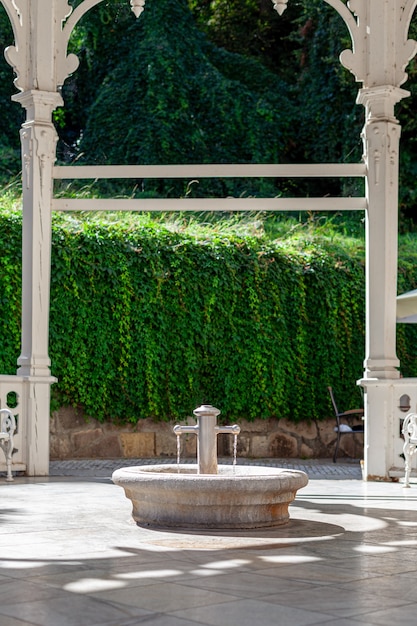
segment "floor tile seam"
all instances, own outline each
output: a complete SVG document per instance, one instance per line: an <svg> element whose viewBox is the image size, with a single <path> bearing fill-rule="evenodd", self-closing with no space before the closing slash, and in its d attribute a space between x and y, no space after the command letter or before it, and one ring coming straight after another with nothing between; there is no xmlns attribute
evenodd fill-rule
<svg viewBox="0 0 417 626"><path fill-rule="evenodd" d="M141 589L154 587L156 591L158 587L162 586L165 588L169 586L185 586L191 589L200 589L196 586L186 585L186 580L174 580L167 578L161 578L159 579L150 579L149 582L143 582L136 585L132 580L132 585L128 585L110 591L122 591L130 589L134 589L137 587L138 591ZM101 601L104 601L110 590L98 590L89 592L85 594L80 594L80 592L70 592L81 595L86 595ZM223 595L228 595L220 591L216 591L205 588L201 588L200 591L215 593ZM113 600L110 602L117 602L117 600Z"/></svg>
<svg viewBox="0 0 417 626"><path fill-rule="evenodd" d="M136 616L132 618L128 618L122 622L118 621L116 622L112 621L111 623L109 622L104 623L100 622L91 626L136 626L147 623L151 620L153 620L158 617L163 616L163 613L158 612L145 616Z"/></svg>
<svg viewBox="0 0 417 626"><path fill-rule="evenodd" d="M202 586L201 587L194 585L187 585L187 580L177 580L161 579L155 584L167 586L167 584L176 586L185 587L190 590L197 590L204 593L208 593L215 594L223 596L230 596L232 600L227 599L223 600L216 599L214 604L218 604L227 603L233 600L233 598L244 599L241 595L237 595L230 591L225 591L222 589L213 589ZM208 604L205 603L199 606L210 606L214 603L212 601Z"/></svg>
<svg viewBox="0 0 417 626"><path fill-rule="evenodd" d="M148 615L140 616L136 616L132 618L128 618L129 622L125 621L120 625L120 622L115 622L112 624L106 624L98 623L97 626L135 626L142 624L146 624L146 623L159 617L163 617L165 614L159 611L155 611L157 612L152 612Z"/></svg>
<svg viewBox="0 0 417 626"><path fill-rule="evenodd" d="M277 603L268 602L264 600L260 600L256 598L252 598L246 599L242 598L236 602L255 603L258 605L264 605L270 608L274 607L278 611L280 607L283 609L290 609L307 614L313 615L317 613L323 616L329 617L329 621L332 619L339 618L340 620L340 616L336 616L333 614L327 612L316 610L313 611L309 609L300 608L296 606L290 606ZM187 609L178 609L178 610L170 612L171 615L177 616ZM311 626L311 622L309 622L307 626ZM323 623L320 621L316 623ZM217 605L211 605L214 606L219 606Z"/></svg>
<svg viewBox="0 0 417 626"><path fill-rule="evenodd" d="M214 594L218 596L222 596L222 598L217 597L216 599L208 602L201 599L200 603L185 606L181 608L171 610L171 609L164 610L163 605L156 613L164 615L170 615L177 611L181 612L182 611L192 609L202 609L220 605L228 604L245 600L245 597L237 596L223 592L210 590L211 589L202 589L201 591L205 593ZM119 605L130 607L132 609L136 609L151 612L154 610L135 604L114 600L106 600L99 594L103 593L104 594L108 592L95 592L87 596L104 604L111 604L114 608L118 608ZM166 584L166 581L162 581L157 584ZM190 588L196 591L200 590L190 587Z"/></svg>
<svg viewBox="0 0 417 626"><path fill-rule="evenodd" d="M292 608L310 613L318 613L321 615L328 615L333 619L349 619L361 618L367 615L371 615L374 613L379 613L383 610L396 610L410 605L415 605L415 601L407 604L399 603L395 606L391 605L380 608L371 607L365 607L357 612L353 606L354 612L350 613L351 609L347 607L340 609L336 609L329 607L315 607L310 605L308 608L294 604L295 603L287 604L281 601L280 602L272 601L272 598L276 598L276 595L269 594L270 600L268 600L268 596L260 598L258 600L277 607ZM369 594L370 597L374 597L374 594ZM316 623L324 624L321 621Z"/></svg>
<svg viewBox="0 0 417 626"><path fill-rule="evenodd" d="M353 577L343 581L339 580L331 580L328 578L323 578L320 580L314 580L314 582L311 581L311 578L304 578L302 573L298 578L294 573L290 577L290 572L288 572L286 577L279 574L274 575L275 578L283 578L286 580L290 579L291 581L295 581L299 583L309 584L315 587L325 589L342 587L346 589L349 589L348 585L353 585L356 583L363 582L370 579L365 578L361 579Z"/></svg>
<svg viewBox="0 0 417 626"><path fill-rule="evenodd" d="M415 602L409 603L401 603L394 606L390 606L386 607L369 609L369 607L365 610L360 613L355 613L348 618L354 618L352 619L368 616L372 617L373 614L379 614L383 611L394 610L398 610L403 608L407 608L409 606L416 606ZM366 624L373 624L367 621ZM375 624L379 624L376 621ZM401 625L401 620L400 623Z"/></svg>
<svg viewBox="0 0 417 626"><path fill-rule="evenodd" d="M402 576L406 577L404 578L409 578L411 575L416 574L417 574L417 565L414 569L410 570L403 571L397 575ZM396 575L398 574L394 574L392 575Z"/></svg>
<svg viewBox="0 0 417 626"><path fill-rule="evenodd" d="M203 621L201 621L195 617L190 618L182 616L183 611L188 609L178 609L174 611L169 611L162 614L164 615L189 622L193 623L197 626L213 626L213 624L209 622Z"/></svg>
<svg viewBox="0 0 417 626"><path fill-rule="evenodd" d="M229 589L226 591L208 586L208 587L196 585L187 584L186 579L180 583L182 587L186 587L189 589L195 589L201 592L217 593L226 596L230 596L231 600L225 600L225 602L233 602L236 600L256 600L258 596L251 596L249 597L242 592L234 591ZM207 580L213 579L210 576ZM205 604L201 606L206 606Z"/></svg>
<svg viewBox="0 0 417 626"><path fill-rule="evenodd" d="M52 596L44 598L32 598L28 600L14 602L6 604L0 604L0 616L3 615L17 619L14 613L5 612L4 609L16 607L20 606L24 604L28 605L47 602L53 600L64 601L68 599L72 600L74 595L81 597L86 600L91 600L95 603L117 609L124 612L127 618L133 619L137 616L134 613L135 610L147 611L151 615L153 611L133 605L100 598L97 598L91 594L80 594L68 591L61 594L53 594ZM107 623L101 620L97 624L103 626ZM126 608L129 608L132 612L126 614ZM34 626L43 626L37 622L34 622Z"/></svg>
<svg viewBox="0 0 417 626"><path fill-rule="evenodd" d="M363 614L365 614L368 612L374 612L382 610L395 609L395 608L411 606L417 606L416 600L411 598L398 598L398 592L396 596L390 595L383 595L379 596L380 607L379 609L367 607ZM361 602L364 597L374 598L376 593L372 591L366 592L360 589L360 596ZM387 599L393 601L385 605L383 601ZM354 592L356 595L357 591L355 588ZM347 589L342 588L343 592Z"/></svg>
<svg viewBox="0 0 417 626"><path fill-rule="evenodd" d="M19 621L26 626L41 626L43 625L39 622L28 621L26 617L24 620L17 617L16 616L1 612L1 605L0 607L0 617L2 615L9 618L13 619L19 622Z"/></svg>
<svg viewBox="0 0 417 626"><path fill-rule="evenodd" d="M82 594L87 597L96 601L102 606L109 607L120 611L126 613L126 619L132 620L135 619L141 620L143 617L146 620L154 619L157 615L163 615L163 612L150 610L145 608L130 604L114 600L102 598L98 598L91 594ZM145 611L148 615L135 615L134 612L139 610L140 611ZM95 625L89 625L92 626L106 626L106 623L101 620ZM141 621L138 622L140 625Z"/></svg>
<svg viewBox="0 0 417 626"><path fill-rule="evenodd" d="M242 603L250 603L263 604L269 607L281 607L284 609L294 609L297 611L301 611L305 613L310 613L311 611L307 609L300 609L297 607L288 606L277 603L268 602L254 598L240 598L231 601L237 604ZM203 608L201 605L196 607L191 607L184 609L177 609L165 612L167 615L171 615L177 617L185 611L195 608ZM223 604L231 604L231 602L218 602L208 605L203 605L205 606L214 608ZM330 616L328 617L334 619L334 615L327 613L321 613ZM313 611L316 613L320 611ZM182 617L183 620L187 618ZM209 626L213 626L211 623Z"/></svg>
<svg viewBox="0 0 417 626"><path fill-rule="evenodd" d="M276 602L276 594L270 594L267 596L263 596L262 601L270 604L274 606L281 606L289 608L295 608L304 611L323 614L324 613L329 615L334 618L343 619L365 615L369 612L376 612L375 607L369 611L369 609L358 613L349 614L351 610L347 607L343 608L332 608L327 606L323 610L323 606L314 607L312 604L308 608L292 603L287 605L284 601ZM349 611L348 613L342 615L340 611ZM385 608L399 608L391 606ZM272 598L275 599L273 602Z"/></svg>
<svg viewBox="0 0 417 626"><path fill-rule="evenodd" d="M300 576L299 577L295 576L291 576L287 571L287 575L285 577L280 575L281 574L275 574L274 573L273 578L284 578L287 582L290 581L309 585L310 583L311 585L311 579ZM321 580L319 584L325 588L330 587L335 583L331 581ZM269 577L272 577L272 574L268 574Z"/></svg>
<svg viewBox="0 0 417 626"><path fill-rule="evenodd" d="M263 568L260 570L245 572L253 576L261 577L265 578L265 582L271 580L270 570L274 569L275 570L279 568L282 569L282 575L281 572L275 572L273 577L277 579L288 580L288 567L294 568L296 567L300 567L300 569L304 569L312 564L309 563L305 564L274 564L269 567ZM311 587L326 587L329 585L322 585L315 581L313 583L310 579L308 582L303 583ZM290 577L292 581L297 580L293 577Z"/></svg>
<svg viewBox="0 0 417 626"><path fill-rule="evenodd" d="M347 620L353 624L357 624L359 626L381 626L380 624L374 623L370 623L364 624L363 620L359 621L350 617L348 618L338 618L338 622L340 619L345 620L343 621ZM334 624L334 618L331 619L331 620L323 622L324 621L316 622L314 624L310 624L307 626L326 626L326 624Z"/></svg>
<svg viewBox="0 0 417 626"><path fill-rule="evenodd" d="M349 617L340 617L340 616L336 618L338 623L342 620L345 622L349 622L349 626L353 626L354 624L358 624L358 626L381 626L381 622L366 622L366 624L361 620L357 620L349 615ZM324 622L322 621L318 622L314 622L314 624L308 624L308 626L326 626L326 624L330 624L334 625L335 619L333 616L332 619L328 621Z"/></svg>
<svg viewBox="0 0 417 626"><path fill-rule="evenodd" d="M399 600L399 606L417 606L416 600L411 598L403 598L399 599L399 592L397 588L395 594L384 588L384 597L389 598L392 600L397 601ZM362 597L364 593L363 584L359 586L358 583L362 583L367 581L352 581L341 586L345 592L351 591L356 594L360 594L360 597ZM375 594L375 589L370 589L367 595L374 596ZM378 593L382 592L379 589ZM374 611L376 609L371 609Z"/></svg>
<svg viewBox="0 0 417 626"><path fill-rule="evenodd" d="M345 593L350 591L356 596L358 592L357 587L352 587L352 584L356 584L361 582L361 580L355 579L352 581L338 581L334 583L321 584L317 583L318 584L314 587L320 590L329 589L329 588L333 591L337 591ZM365 598L375 598L375 592L372 590L367 591L362 588L360 590L360 598L361 602ZM309 590L300 590L295 592L289 591L286 596L293 594L302 593ZM386 596L391 600L398 601L398 595L396 596ZM417 600L410 598L410 601L405 604L416 604ZM378 598L382 605L385 598L384 596ZM403 600L401 600L399 604L403 605ZM370 580L365 578L364 581Z"/></svg>
<svg viewBox="0 0 417 626"><path fill-rule="evenodd" d="M411 571L407 570L403 572L396 571L391 574L384 571L380 571L371 564L367 566L361 566L361 573L356 575L356 580L367 580L381 578L389 576L394 576L398 577L403 575L407 577L415 572L417 568ZM352 564L352 568L348 567L344 568L344 571L348 571L351 569L355 569L355 564Z"/></svg>

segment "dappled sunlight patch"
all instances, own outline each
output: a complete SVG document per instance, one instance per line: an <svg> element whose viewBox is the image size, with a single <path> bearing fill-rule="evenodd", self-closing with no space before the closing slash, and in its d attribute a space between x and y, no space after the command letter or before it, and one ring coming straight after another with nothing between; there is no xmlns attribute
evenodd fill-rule
<svg viewBox="0 0 417 626"><path fill-rule="evenodd" d="M39 568L47 566L48 562L41 561L9 560L0 560L0 569L26 569Z"/></svg>
<svg viewBox="0 0 417 626"><path fill-rule="evenodd" d="M223 572L222 570L208 569L204 569L200 568L202 569L197 569L190 571L190 574L197 576L204 577L214 576L220 574L224 573Z"/></svg>
<svg viewBox="0 0 417 626"><path fill-rule="evenodd" d="M178 576L185 573L178 569L156 569L154 570L146 570L129 572L115 575L117 579L130 580L135 580L153 578L164 578Z"/></svg>
<svg viewBox="0 0 417 626"><path fill-rule="evenodd" d="M259 559L267 563L289 564L297 564L308 563L317 561L321 561L324 559L320 557L301 555L296 555L272 555L260 556Z"/></svg>
<svg viewBox="0 0 417 626"><path fill-rule="evenodd" d="M246 565L250 563L250 561L241 559L232 559L228 560L211 562L203 566L204 568L224 570L225 569L229 569Z"/></svg>
<svg viewBox="0 0 417 626"><path fill-rule="evenodd" d="M87 594L88 593L97 592L120 588L125 586L125 583L115 580L107 580L95 578L84 578L69 583L63 586L64 590L75 593Z"/></svg>
<svg viewBox="0 0 417 626"><path fill-rule="evenodd" d="M397 550L393 547L388 546L386 545L364 544L353 547L353 551L359 552L363 554L379 554L393 552Z"/></svg>

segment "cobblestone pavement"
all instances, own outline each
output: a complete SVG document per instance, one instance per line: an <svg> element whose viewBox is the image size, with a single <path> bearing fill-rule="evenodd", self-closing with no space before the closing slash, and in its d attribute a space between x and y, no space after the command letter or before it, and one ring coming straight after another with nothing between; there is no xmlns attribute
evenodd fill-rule
<svg viewBox="0 0 417 626"><path fill-rule="evenodd" d="M259 465L301 470L307 473L310 479L344 480L349 479L362 480L360 460L341 460L335 463L328 459L299 460L295 459L273 459L257 459L253 460L243 459L238 460L238 465ZM176 459L170 458L146 459L117 459L105 460L91 459L56 461L50 461L50 476L105 477L110 477L113 471L121 467L158 464L174 464ZM232 464L232 460L228 458L219 459L219 464ZM195 463L194 459L183 459L181 463Z"/></svg>

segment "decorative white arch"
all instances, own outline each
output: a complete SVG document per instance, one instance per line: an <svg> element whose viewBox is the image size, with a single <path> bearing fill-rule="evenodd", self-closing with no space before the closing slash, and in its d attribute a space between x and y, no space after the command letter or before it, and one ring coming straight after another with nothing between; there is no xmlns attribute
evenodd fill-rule
<svg viewBox="0 0 417 626"><path fill-rule="evenodd" d="M353 47L340 53L340 61L362 84L356 101L365 106L366 114L363 132L364 162L356 164L294 165L242 165L54 167L57 136L51 119L54 108L63 104L59 90L66 79L78 66L77 56L66 53L71 32L83 15L103 0L84 0L73 10L66 0L1 0L12 25L15 41L5 52L6 58L17 74L15 83L20 92L12 98L26 108L26 119L21 128L23 196L22 345L17 376L0 376L0 404L4 407L8 392L15 391L19 394L19 432L16 445L20 455L15 461L15 469L25 469L28 475L47 475L49 471L49 421L51 376L48 348L51 223L51 210L98 209L94 201L53 199L53 180L61 178L199 177L226 176L363 176L366 181L366 198L346 198L317 199L258 199L256 207L264 210L325 209L364 209L366 213L366 355L363 378L358 382L365 389L365 474L367 478L388 478L398 455L402 450L399 428L401 397L408 396L413 409L417 410L417 379L400 379L396 349L396 316L398 205L398 162L400 126L394 115L395 104L410 93L400 87L407 79L406 66L417 50L416 42L408 39L409 25L417 4L417 0L351 0L346 4L340 0L323 0L337 11L347 26ZM224 209L239 210L254 209L254 200L241 199L213 200L198 200L198 210ZM151 210L159 208L159 200L109 202L108 209ZM195 204L187 200L162 200L165 210L195 210ZM144 0L130 0L132 10L138 18L144 7ZM285 10L288 0L272 0L279 15Z"/></svg>

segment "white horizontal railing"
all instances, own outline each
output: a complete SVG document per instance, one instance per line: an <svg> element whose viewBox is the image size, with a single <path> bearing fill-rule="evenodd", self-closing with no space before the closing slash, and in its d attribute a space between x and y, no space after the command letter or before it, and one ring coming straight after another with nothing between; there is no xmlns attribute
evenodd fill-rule
<svg viewBox="0 0 417 626"><path fill-rule="evenodd" d="M141 165L55 166L53 172L54 179L93 179L146 179L155 178L164 179L180 178L187 179L210 178L260 178L265 177L284 178L365 177L367 172L365 164L326 164L206 164L184 165ZM367 208L366 198L362 197L265 198L261 197L187 198L140 198L136 199L120 198L111 199L87 198L53 198L52 209L56 211L251 211L320 211L363 210Z"/></svg>
<svg viewBox="0 0 417 626"><path fill-rule="evenodd" d="M130 178L134 179L159 178L219 178L281 177L287 178L298 177L363 177L367 174L365 163L341 164L323 163L325 164L207 164L173 165L117 165L55 166L53 172L53 179L111 179Z"/></svg>
<svg viewBox="0 0 417 626"><path fill-rule="evenodd" d="M366 198L357 197L291 198L228 198L173 198L113 199L61 199L53 199L52 204L52 210L57 211L159 211L245 211L319 211L364 210L367 206Z"/></svg>

